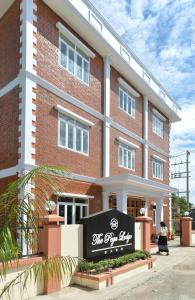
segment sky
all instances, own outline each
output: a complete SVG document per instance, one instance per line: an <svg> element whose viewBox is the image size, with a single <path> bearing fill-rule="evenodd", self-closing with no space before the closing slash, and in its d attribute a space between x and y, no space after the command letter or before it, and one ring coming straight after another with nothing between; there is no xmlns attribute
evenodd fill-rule
<svg viewBox="0 0 195 300"><path fill-rule="evenodd" d="M179 154L187 150L195 150L195 0L91 0L97 8L128 45L136 54L182 108L181 116L183 120L172 125L171 141L171 154ZM191 173L190 182L190 202L195 203L195 154L191 153L190 160L190 169ZM185 184L185 180L172 180L171 185L177 187L182 191L186 190ZM185 160L185 155L171 160L174 164ZM186 171L182 168L177 167L174 171Z"/></svg>

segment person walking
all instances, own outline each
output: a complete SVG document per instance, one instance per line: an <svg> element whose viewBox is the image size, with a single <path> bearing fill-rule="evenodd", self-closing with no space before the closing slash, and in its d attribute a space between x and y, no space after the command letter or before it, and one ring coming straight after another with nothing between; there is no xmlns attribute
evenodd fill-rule
<svg viewBox="0 0 195 300"><path fill-rule="evenodd" d="M167 236L168 230L166 224L164 222L160 222L160 229L158 241L158 252L156 253L160 254L161 252L165 252L167 256L168 254L169 256L169 252L167 240Z"/></svg>

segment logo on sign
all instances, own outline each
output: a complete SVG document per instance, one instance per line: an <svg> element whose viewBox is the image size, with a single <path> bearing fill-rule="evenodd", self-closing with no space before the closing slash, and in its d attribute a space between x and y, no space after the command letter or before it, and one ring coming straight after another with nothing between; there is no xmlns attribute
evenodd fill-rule
<svg viewBox="0 0 195 300"><path fill-rule="evenodd" d="M111 218L110 225L112 230L116 230L118 227L118 220L114 218L112 220Z"/></svg>

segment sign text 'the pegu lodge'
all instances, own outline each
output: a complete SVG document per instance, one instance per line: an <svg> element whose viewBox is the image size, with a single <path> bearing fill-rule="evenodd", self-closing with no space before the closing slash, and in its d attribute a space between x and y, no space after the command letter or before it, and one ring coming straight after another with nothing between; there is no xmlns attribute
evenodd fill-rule
<svg viewBox="0 0 195 300"><path fill-rule="evenodd" d="M135 235L135 229L134 218L131 217L115 209L111 209L103 212L97 213L81 219L81 223L83 224L83 250L84 258L89 259L99 259L99 258L123 255L124 253L133 252L135 249L135 241L134 243Z"/></svg>

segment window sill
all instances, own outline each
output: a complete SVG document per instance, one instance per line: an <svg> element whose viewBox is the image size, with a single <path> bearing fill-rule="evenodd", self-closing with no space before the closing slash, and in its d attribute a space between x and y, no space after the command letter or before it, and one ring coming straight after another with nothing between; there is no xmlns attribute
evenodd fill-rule
<svg viewBox="0 0 195 300"><path fill-rule="evenodd" d="M82 153L78 151L71 149L68 148L61 145L58 145L59 148L65 150L72 152L76 154L78 154L82 155L86 157L89 157L89 153L85 154L86 153Z"/></svg>

